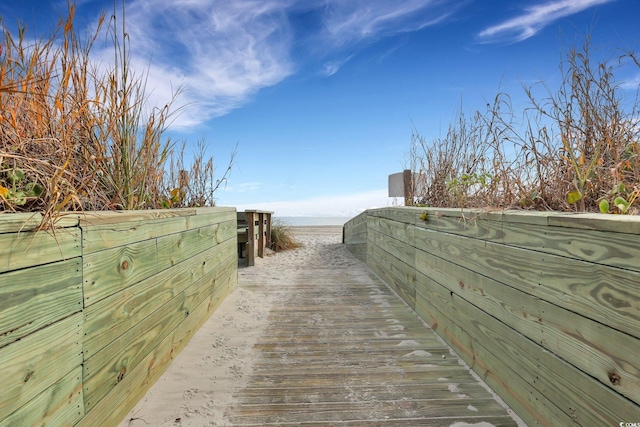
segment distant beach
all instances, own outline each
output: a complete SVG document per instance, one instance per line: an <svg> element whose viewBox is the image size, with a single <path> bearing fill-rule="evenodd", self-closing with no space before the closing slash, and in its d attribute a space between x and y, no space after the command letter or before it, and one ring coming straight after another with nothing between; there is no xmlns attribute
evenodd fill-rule
<svg viewBox="0 0 640 427"><path fill-rule="evenodd" d="M342 226L352 218L350 217L309 217L297 216L293 217L287 216L278 216L276 212L273 217L282 221L285 225L294 226Z"/></svg>

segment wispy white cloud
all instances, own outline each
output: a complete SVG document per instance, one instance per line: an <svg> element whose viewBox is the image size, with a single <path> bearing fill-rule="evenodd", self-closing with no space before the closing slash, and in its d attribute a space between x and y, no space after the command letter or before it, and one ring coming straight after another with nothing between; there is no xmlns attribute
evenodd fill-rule
<svg viewBox="0 0 640 427"><path fill-rule="evenodd" d="M340 60L330 61L325 63L324 66L323 75L327 76L328 77L338 72L341 67L353 57L353 55L349 55L349 56L345 58Z"/></svg>
<svg viewBox="0 0 640 427"><path fill-rule="evenodd" d="M597 5L608 3L616 0L554 0L546 3L527 7L522 14L516 17L499 24L489 27L479 33L478 37L481 42L492 42L502 40L507 40L515 42L523 41L531 37L547 26L560 19L580 12Z"/></svg>
<svg viewBox="0 0 640 427"><path fill-rule="evenodd" d="M337 45L353 44L366 39L377 38L399 33L417 31L431 25L437 24L452 14L465 2L461 1L427 0L409 0L397 2L358 0L347 1L339 0L326 0L325 31L324 35L332 44Z"/></svg>
<svg viewBox="0 0 640 427"><path fill-rule="evenodd" d="M294 65L290 57L291 38L285 10L292 2L288 0L243 0L208 2L193 0L133 0L126 4L126 30L131 41L132 65L140 72L148 73L147 86L150 92L149 105L163 105L171 96L171 90L181 87L182 93L178 102L186 107L176 123L185 126L191 126L224 114L247 103L260 89L277 84L294 72Z"/></svg>
<svg viewBox="0 0 640 427"><path fill-rule="evenodd" d="M187 105L174 124L190 127L225 114L250 102L258 91L281 82L303 66L294 55L297 37L302 35L319 52L324 76L333 75L348 61L361 44L402 32L415 31L441 21L469 0L402 0L391 2L360 0L347 1L335 0L313 3L303 0L216 0L212 1L190 0L131 0L126 3L126 31L131 41L131 63L138 73L146 73L150 105L163 106L179 86L183 90L177 104ZM293 16L301 11L310 12L317 25L294 28ZM109 61L108 49L102 59Z"/></svg>
<svg viewBox="0 0 640 427"><path fill-rule="evenodd" d="M256 191L262 188L263 184L262 182L243 182L245 183L240 183L232 185L228 185L225 189L225 191L230 193L239 194Z"/></svg>
<svg viewBox="0 0 640 427"><path fill-rule="evenodd" d="M330 76L338 72L342 66L354 56L353 52L364 45L386 37L401 33L418 31L426 27L440 23L453 14L469 1L465 0L408 0L392 2L361 0L325 0L323 5L322 22L322 31L317 35L317 39L328 52L328 56L333 56L332 51L340 52L337 59L326 61L323 65L323 72L324 76ZM342 53L346 49L349 55Z"/></svg>

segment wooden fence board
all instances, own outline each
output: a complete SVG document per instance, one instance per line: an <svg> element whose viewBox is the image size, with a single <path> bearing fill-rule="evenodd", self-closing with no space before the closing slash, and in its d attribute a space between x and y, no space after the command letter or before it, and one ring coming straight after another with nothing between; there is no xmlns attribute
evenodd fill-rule
<svg viewBox="0 0 640 427"><path fill-rule="evenodd" d="M130 370L117 385L110 390L101 400L97 401L75 427L117 426L128 413L167 369L173 359L177 354L172 347L173 333L163 339L144 359ZM85 399L85 408L87 403Z"/></svg>
<svg viewBox="0 0 640 427"><path fill-rule="evenodd" d="M86 307L90 306L111 295L157 273L158 272L157 247L155 239L150 239L85 255L83 268L84 284L84 302Z"/></svg>
<svg viewBox="0 0 640 427"><path fill-rule="evenodd" d="M413 308L415 305L415 269L399 260L384 250L369 243L368 248L367 259L371 267L374 271L379 276L396 291L407 304Z"/></svg>
<svg viewBox="0 0 640 427"><path fill-rule="evenodd" d="M126 245L155 238L169 234L181 232L187 229L187 221L186 217L181 216L174 218L165 218L152 221L142 220L133 222L113 223L109 223L83 226L83 253L86 255L95 252Z"/></svg>
<svg viewBox="0 0 640 427"><path fill-rule="evenodd" d="M212 210L199 208L196 212L196 215L188 217L187 225L189 229L204 227L213 224L237 221L236 208L229 208L217 207Z"/></svg>
<svg viewBox="0 0 640 427"><path fill-rule="evenodd" d="M234 283L230 280L235 278L234 269L216 268L193 283L162 306L143 319L134 323L132 328L123 333L119 334L119 338L96 352L95 356L87 358L84 365L84 381L85 409L88 413L117 383L147 355L166 336L187 318L191 316L196 307L204 301L211 303L210 298L216 297L215 306L229 293L228 283ZM198 290L205 290L205 293L198 293ZM219 290L214 285L219 285Z"/></svg>
<svg viewBox="0 0 640 427"><path fill-rule="evenodd" d="M426 229L416 228L415 246L428 252L436 250L444 257L455 261L455 263L471 270L487 272L496 280L516 286L524 292L583 315L618 330L640 337L640 289L637 285L640 280L639 273L536 252L449 234L439 233Z"/></svg>
<svg viewBox="0 0 640 427"><path fill-rule="evenodd" d="M150 222L161 221L184 218L185 220L197 214L197 208L184 208L180 209L133 210L115 211L98 211L80 214L80 226L87 228L112 225L135 224L142 222Z"/></svg>
<svg viewBox="0 0 640 427"><path fill-rule="evenodd" d="M0 359L2 363L0 371L0 421L24 405L74 369L82 364L81 332L82 328L82 313L77 313L25 337L18 341L0 349Z"/></svg>
<svg viewBox="0 0 640 427"><path fill-rule="evenodd" d="M368 221L368 231L375 230L394 239L404 242L411 242L414 238L414 228L412 225L384 218L372 217Z"/></svg>
<svg viewBox="0 0 640 427"><path fill-rule="evenodd" d="M554 215L549 218L549 225L561 227L566 227L583 230L597 230L606 232L623 233L628 233L636 235L640 235L640 218L636 215L612 215L596 213L583 213L579 214L574 214L570 216L564 215Z"/></svg>
<svg viewBox="0 0 640 427"><path fill-rule="evenodd" d="M0 233L17 233L21 232L32 231L41 226L43 217L41 213L9 213L0 216ZM55 227L58 228L74 227L78 225L79 221L79 214L63 214L54 220Z"/></svg>
<svg viewBox="0 0 640 427"><path fill-rule="evenodd" d="M84 409L82 399L82 366L78 367L10 415L4 419L0 420L0 427L18 426L23 427L34 426L71 426L77 423L84 414Z"/></svg>
<svg viewBox="0 0 640 427"><path fill-rule="evenodd" d="M237 266L232 264L226 263L226 265L222 264L216 269L201 280L194 283L185 290L186 295L185 306L189 314L198 306L207 298L212 296L219 288L224 286L232 275L237 275ZM233 256L237 256L234 252Z"/></svg>
<svg viewBox="0 0 640 427"><path fill-rule="evenodd" d="M227 221L223 223L214 224L160 237L157 241L158 263L160 271L173 266L188 258L196 255L209 248L218 244L234 238L237 233L234 221Z"/></svg>
<svg viewBox="0 0 640 427"><path fill-rule="evenodd" d="M81 238L80 231L76 229L61 229L53 231L25 232L17 233L0 234L0 273L73 258L81 256Z"/></svg>
<svg viewBox="0 0 640 427"><path fill-rule="evenodd" d="M640 367L635 363L636 355L640 353L640 340L560 307L546 302L431 254L418 251L417 260L418 271L496 318L593 377L598 379L605 385L635 401L640 403ZM615 385L609 381L613 374L619 379ZM421 287L418 280L418 292Z"/></svg>
<svg viewBox="0 0 640 427"><path fill-rule="evenodd" d="M80 258L74 258L69 260L0 274L0 348L71 314L82 310L82 279Z"/></svg>
<svg viewBox="0 0 640 427"><path fill-rule="evenodd" d="M551 227L543 225L528 225L524 227L519 223L510 221L514 215L507 215L497 219L495 215L484 215L478 219L463 221L455 217L439 217L417 225L426 228L441 232L456 234L481 240L485 240L535 251L557 255L600 264L633 270L640 271L640 265L637 261L640 257L640 241L637 235L582 229L576 229L564 227Z"/></svg>
<svg viewBox="0 0 640 427"><path fill-rule="evenodd" d="M406 243L391 236L382 233L376 228L371 228L368 234L368 241L378 248L383 248L385 252L389 253L392 257L396 258L414 269L415 265L415 258L416 248Z"/></svg>
<svg viewBox="0 0 640 427"><path fill-rule="evenodd" d="M100 221L93 219L81 222L84 230L83 237L83 246L85 254L150 239L181 232L194 228L209 226L214 218L228 218L226 222L235 221L234 209L217 214L180 216L156 219L152 221L143 218L136 221L122 222L112 222L104 219ZM222 228L232 227L228 224Z"/></svg>
<svg viewBox="0 0 640 427"><path fill-rule="evenodd" d="M83 376L83 383L85 412L90 413L99 402L125 378L174 330L176 326L186 318L188 314L184 305L185 294L182 292L126 332L122 334L120 338L112 342L84 361Z"/></svg>
<svg viewBox="0 0 640 427"><path fill-rule="evenodd" d="M417 292L417 312L442 335L444 328L449 328L449 332L444 334L446 339L470 365L483 364L477 372L494 387L503 388L508 393L501 393L507 401L506 395L520 396L520 404L528 407L527 412L535 414L553 413L555 418L560 410L564 417L575 421L582 425L595 425L609 425L622 419L632 418L640 407L631 401L620 397L617 393L565 361L501 322L497 322L491 316L425 276L420 275L419 280L425 287ZM552 417L536 415L538 421L557 419ZM525 398L533 393L537 396L533 401ZM497 377L489 382L491 376ZM557 421L549 424L559 425Z"/></svg>
<svg viewBox="0 0 640 427"><path fill-rule="evenodd" d="M128 288L85 308L84 337L84 350L85 358L90 358L100 349L107 345L133 326L152 313L159 307L176 296L194 282L220 268L223 257L228 258L229 253L235 255L235 246L232 241L227 241L177 265L169 271L152 276Z"/></svg>
<svg viewBox="0 0 640 427"><path fill-rule="evenodd" d="M176 327L173 337L174 358L187 344L198 330L209 318L212 314L222 303L225 298L237 283L237 276L235 277L229 277L228 282L222 284L214 294L202 301L196 308L191 310L188 317Z"/></svg>

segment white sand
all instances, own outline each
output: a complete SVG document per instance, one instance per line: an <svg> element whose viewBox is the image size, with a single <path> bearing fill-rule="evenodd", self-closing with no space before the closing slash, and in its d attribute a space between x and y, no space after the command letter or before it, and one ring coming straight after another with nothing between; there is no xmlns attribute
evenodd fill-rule
<svg viewBox="0 0 640 427"><path fill-rule="evenodd" d="M292 280L299 265L312 266L312 262L322 266L338 262L359 263L354 258L341 256L339 251L347 251L342 242L342 226L325 226L321 227L292 227L304 247L298 250L282 252L264 259L256 258L256 266L247 268L239 268L239 285L226 299L196 334L164 374L125 418L121 423L120 427L161 426L218 426L230 424L224 415L234 403L233 393L244 386L259 353L252 347L267 325L266 319L272 303L287 296L277 292L277 284ZM318 251L319 246L335 245L335 251Z"/></svg>

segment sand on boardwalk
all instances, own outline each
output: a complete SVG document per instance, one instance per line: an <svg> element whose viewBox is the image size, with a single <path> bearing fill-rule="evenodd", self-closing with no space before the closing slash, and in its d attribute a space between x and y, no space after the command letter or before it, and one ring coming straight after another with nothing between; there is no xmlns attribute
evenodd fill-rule
<svg viewBox="0 0 640 427"><path fill-rule="evenodd" d="M294 278L296 269L301 265L309 267L326 265L334 262L341 256L336 251L347 251L342 243L342 226L307 226L291 228L303 246L299 250L282 252L264 259L256 258L256 266L247 268L239 268L239 286L234 289L221 305L195 335L162 376L122 421L119 427L164 426L214 426L231 425L225 415L234 402L233 392L243 387L259 354L253 347L267 325L267 318L271 305L284 295L269 291L277 284ZM317 251L318 246L335 245L335 251ZM355 258L347 257L346 262L359 263Z"/></svg>

